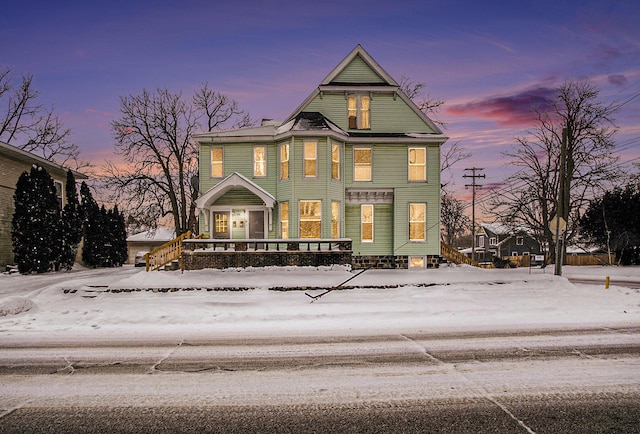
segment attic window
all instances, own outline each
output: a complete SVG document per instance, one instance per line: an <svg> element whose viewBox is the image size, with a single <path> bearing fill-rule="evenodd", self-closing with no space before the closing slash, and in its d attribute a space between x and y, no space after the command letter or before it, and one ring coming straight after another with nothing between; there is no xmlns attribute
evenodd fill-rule
<svg viewBox="0 0 640 434"><path fill-rule="evenodd" d="M362 95L352 95L347 97L348 103L348 129L370 129L370 97Z"/></svg>

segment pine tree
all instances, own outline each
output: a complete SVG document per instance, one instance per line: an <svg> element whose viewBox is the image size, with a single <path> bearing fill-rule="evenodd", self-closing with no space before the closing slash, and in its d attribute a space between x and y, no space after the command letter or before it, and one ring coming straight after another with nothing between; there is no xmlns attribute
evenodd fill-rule
<svg viewBox="0 0 640 434"><path fill-rule="evenodd" d="M60 209L53 180L47 172L41 167L33 166L29 174L23 173L19 178L14 195L14 201L15 209L12 221L12 240L15 260L21 273L29 273L34 272L41 273L59 269L59 262L62 244L62 233Z"/></svg>
<svg viewBox="0 0 640 434"><path fill-rule="evenodd" d="M126 240L127 237L125 219L123 214L120 214L116 204L113 209L113 225L112 232L113 258L113 264L116 266L122 266L126 261L128 257L128 252Z"/></svg>
<svg viewBox="0 0 640 434"><path fill-rule="evenodd" d="M72 269L75 260L77 249L82 237L83 229L83 218L76 187L76 182L73 174L70 170L67 172L66 189L66 203L63 210L62 220L63 236L63 242L60 263L61 267L68 269Z"/></svg>
<svg viewBox="0 0 640 434"><path fill-rule="evenodd" d="M83 230L84 241L82 255L83 262L88 266L94 267L99 266L99 254L98 247L100 240L100 209L95 201L87 184L82 182L80 190L82 214L84 219Z"/></svg>

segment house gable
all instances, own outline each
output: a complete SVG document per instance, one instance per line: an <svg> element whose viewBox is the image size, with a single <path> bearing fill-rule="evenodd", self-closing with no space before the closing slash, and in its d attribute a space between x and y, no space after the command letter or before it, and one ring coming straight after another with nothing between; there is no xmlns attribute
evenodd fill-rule
<svg viewBox="0 0 640 434"><path fill-rule="evenodd" d="M254 183L239 173L234 172L209 190L196 200L196 205L200 208L211 205L230 191L234 189L241 188L245 189L261 199L265 206L269 208L273 208L276 202L275 198L271 194Z"/></svg>
<svg viewBox="0 0 640 434"><path fill-rule="evenodd" d="M398 83L368 54L361 45L357 45L325 78L320 85L333 85L356 84L387 85L397 87Z"/></svg>
<svg viewBox="0 0 640 434"><path fill-rule="evenodd" d="M320 112L342 129L353 135L363 134L367 135L384 134L423 135L423 139L430 137L441 144L446 140L439 127L425 115L407 95L402 92L399 84L359 45L333 69L321 83L285 121L285 123L295 118L301 112ZM371 127L365 130L349 129L347 118L348 95L367 96L371 101Z"/></svg>

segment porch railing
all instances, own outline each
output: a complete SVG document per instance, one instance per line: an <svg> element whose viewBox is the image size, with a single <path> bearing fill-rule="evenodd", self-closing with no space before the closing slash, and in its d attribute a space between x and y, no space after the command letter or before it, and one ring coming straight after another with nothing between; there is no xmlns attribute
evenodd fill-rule
<svg viewBox="0 0 640 434"><path fill-rule="evenodd" d="M174 261L181 259L182 250L184 241L190 239L192 235L192 231L187 231L187 232L172 240L152 250L143 257L146 259L146 271L154 270L158 270L164 266Z"/></svg>
<svg viewBox="0 0 640 434"><path fill-rule="evenodd" d="M456 264L466 264L474 266L479 267L478 263L472 259L461 253L456 249L449 245L441 241L441 255L449 261Z"/></svg>

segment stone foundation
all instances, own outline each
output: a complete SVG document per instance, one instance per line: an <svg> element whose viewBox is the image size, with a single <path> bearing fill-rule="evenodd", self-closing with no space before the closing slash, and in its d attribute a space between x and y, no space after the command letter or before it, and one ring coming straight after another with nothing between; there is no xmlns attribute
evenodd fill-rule
<svg viewBox="0 0 640 434"><path fill-rule="evenodd" d="M409 256L381 255L370 255L362 256L358 255L352 257L352 265L353 269L362 269L366 268L381 269L408 269L409 260ZM427 256L426 261L426 268L438 268L440 257L438 256Z"/></svg>
<svg viewBox="0 0 640 434"><path fill-rule="evenodd" d="M235 268L281 266L317 266L348 265L352 263L352 251L342 251L338 250L326 251L239 251L236 246L236 251L216 252L183 250L182 255L182 265L185 270L199 270L209 268L223 269L228 268Z"/></svg>

